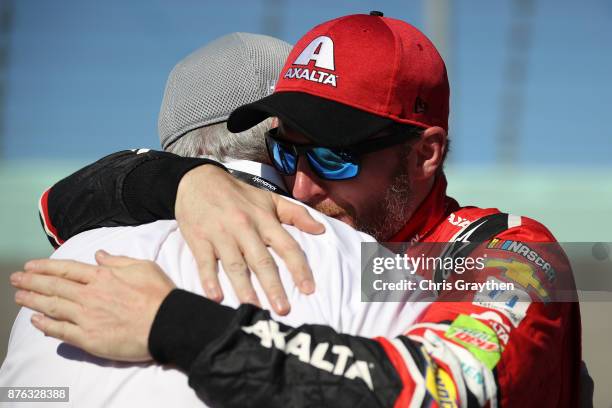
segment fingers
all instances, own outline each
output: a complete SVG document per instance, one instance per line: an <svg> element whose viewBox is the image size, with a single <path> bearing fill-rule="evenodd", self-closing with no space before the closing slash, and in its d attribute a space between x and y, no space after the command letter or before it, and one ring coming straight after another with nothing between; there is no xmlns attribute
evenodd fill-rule
<svg viewBox="0 0 612 408"><path fill-rule="evenodd" d="M80 297L80 290L82 285L69 280L54 276L45 275L34 273L29 273L17 272L12 274L10 280L14 287L28 291L36 292L43 295L60 297L72 301L78 301Z"/></svg>
<svg viewBox="0 0 612 408"><path fill-rule="evenodd" d="M49 275L58 277L81 283L88 283L95 275L96 266L75 261L52 259L39 259L27 262L24 267L26 272L34 272L38 274Z"/></svg>
<svg viewBox="0 0 612 408"><path fill-rule="evenodd" d="M313 276L305 255L299 245L295 240L280 224L269 223L262 229L261 234L265 243L275 250L278 255L284 260L287 268L291 274L295 284L302 293L306 294L310 294L314 292L315 286Z"/></svg>
<svg viewBox="0 0 612 408"><path fill-rule="evenodd" d="M321 234L325 232L325 226L313 218L304 206L294 203L279 196L275 196L274 198L277 214L279 219L282 223L292 225L304 232L312 234Z"/></svg>
<svg viewBox="0 0 612 408"><path fill-rule="evenodd" d="M278 267L274 259L257 231L252 228L246 228L238 238L240 247L245 256L247 263L256 276L269 301L270 305L278 315L286 315L290 310L290 306L284 289L280 279Z"/></svg>
<svg viewBox="0 0 612 408"><path fill-rule="evenodd" d="M45 316L37 314L34 314L31 318L31 322L38 330L42 331L45 335L53 337L76 346L79 346L83 338L83 331L77 326L68 322L55 320Z"/></svg>
<svg viewBox="0 0 612 408"><path fill-rule="evenodd" d="M260 307L260 303L250 279L250 273L247 267L245 260L234 239L225 233L217 237L213 243L217 257L220 259L224 270L227 275L238 298L241 303L250 303Z"/></svg>
<svg viewBox="0 0 612 408"><path fill-rule="evenodd" d="M223 293L218 279L217 260L214 250L210 242L201 238L200 240L196 240L190 246L197 264L200 278L206 297L216 302L221 302L223 299Z"/></svg>
<svg viewBox="0 0 612 408"><path fill-rule="evenodd" d="M95 258L97 263L102 266L115 267L126 267L132 265L136 263L142 262L142 260L137 259L125 256L120 256L112 255L107 252L103 250L98 250L95 254Z"/></svg>
<svg viewBox="0 0 612 408"><path fill-rule="evenodd" d="M270 222L266 227L268 232L264 233L267 237L267 244L271 246L284 261L293 278L296 285L302 293L307 294L313 293L315 289L314 279L305 255L297 243L289 233L283 228ZM324 225L315 220L303 206L293 203L281 197L276 198L277 213L280 221L286 224L294 225L301 230L313 234L322 234L325 230Z"/></svg>
<svg viewBox="0 0 612 408"><path fill-rule="evenodd" d="M31 309L58 320L67 320L76 323L81 313L82 313L81 306L75 303L56 296L45 296L34 292L30 292L23 290L18 290L15 295L15 302L20 305Z"/></svg>

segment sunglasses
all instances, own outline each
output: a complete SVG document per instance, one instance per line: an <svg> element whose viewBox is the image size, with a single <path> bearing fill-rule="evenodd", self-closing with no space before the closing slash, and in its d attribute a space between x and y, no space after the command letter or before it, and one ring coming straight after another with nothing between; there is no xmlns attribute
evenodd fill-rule
<svg viewBox="0 0 612 408"><path fill-rule="evenodd" d="M360 170L360 159L362 155L374 152L408 141L411 137L403 133L398 133L390 136L367 140L358 144L345 148L332 148L303 144L293 144L278 138L278 127L266 132L266 142L268 153L274 166L280 174L290 176L296 173L299 155L305 156L313 172L320 178L326 180L346 180L356 177Z"/></svg>

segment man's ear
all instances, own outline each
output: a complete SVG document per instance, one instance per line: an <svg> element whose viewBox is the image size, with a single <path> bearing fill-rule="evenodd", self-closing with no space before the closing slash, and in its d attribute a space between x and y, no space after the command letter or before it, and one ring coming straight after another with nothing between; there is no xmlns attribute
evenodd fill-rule
<svg viewBox="0 0 612 408"><path fill-rule="evenodd" d="M443 128L435 126L426 129L417 142L413 144L411 151L413 157L415 169L412 169L415 179L428 179L435 175L438 170L442 166L445 154L447 143L447 136L446 132Z"/></svg>

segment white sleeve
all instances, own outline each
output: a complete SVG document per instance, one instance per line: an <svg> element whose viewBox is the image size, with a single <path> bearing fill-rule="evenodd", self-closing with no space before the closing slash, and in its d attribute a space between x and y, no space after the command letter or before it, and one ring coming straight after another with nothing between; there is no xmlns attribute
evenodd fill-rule
<svg viewBox="0 0 612 408"><path fill-rule="evenodd" d="M6 359L0 369L0 387L69 387L70 402L66 403L53 403L48 406L67 407L134 407L205 406L188 385L186 375L178 370L150 364L124 364L97 358L53 338L45 336L31 325L30 318L33 312L22 307L12 328ZM94 263L93 253L98 249L104 249L111 253L155 260L155 253L163 243L166 236L176 227L161 222L133 229L129 227L93 230L80 234L67 242L54 254L53 258L67 258L89 263ZM0 403L0 407L40 407L41 403Z"/></svg>

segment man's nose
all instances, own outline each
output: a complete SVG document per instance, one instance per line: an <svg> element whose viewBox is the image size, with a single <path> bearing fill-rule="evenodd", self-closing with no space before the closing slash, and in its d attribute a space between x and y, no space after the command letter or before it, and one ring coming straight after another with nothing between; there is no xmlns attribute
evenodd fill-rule
<svg viewBox="0 0 612 408"><path fill-rule="evenodd" d="M293 196L295 199L305 203L310 203L315 202L322 198L325 194L325 191L323 187L322 180L314 174L305 156L300 156L298 162L292 192Z"/></svg>

